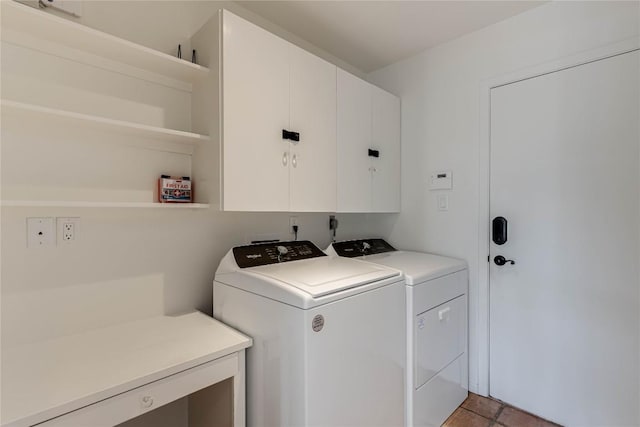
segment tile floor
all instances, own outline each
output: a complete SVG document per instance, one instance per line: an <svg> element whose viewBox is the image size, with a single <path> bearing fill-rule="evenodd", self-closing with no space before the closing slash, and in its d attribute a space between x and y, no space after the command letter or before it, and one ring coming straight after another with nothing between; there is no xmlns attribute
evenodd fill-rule
<svg viewBox="0 0 640 427"><path fill-rule="evenodd" d="M469 396L455 412L446 420L442 427L559 427L558 425L545 420L510 406L500 401L470 393Z"/></svg>

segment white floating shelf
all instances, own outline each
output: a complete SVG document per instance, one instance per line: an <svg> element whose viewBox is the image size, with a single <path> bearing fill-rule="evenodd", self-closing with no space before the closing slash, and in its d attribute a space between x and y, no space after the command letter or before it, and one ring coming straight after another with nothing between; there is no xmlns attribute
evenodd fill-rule
<svg viewBox="0 0 640 427"><path fill-rule="evenodd" d="M2 119L4 120L12 116L18 117L28 123L32 120L42 122L45 118L55 122L75 126L82 125L100 130L114 131L155 140L175 143L186 144L187 148L175 150L158 147L163 151L174 151L188 154L192 153L194 144L203 141L210 141L209 136L189 132L152 126L78 113L7 100L1 100Z"/></svg>
<svg viewBox="0 0 640 427"><path fill-rule="evenodd" d="M174 79L189 82L209 72L208 68L178 58L109 34L105 33L34 8L11 1L1 1L2 7L2 28L19 33L25 33L33 37L62 45L74 49L85 52Z"/></svg>
<svg viewBox="0 0 640 427"><path fill-rule="evenodd" d="M192 203L165 203L143 202L104 202L82 201L45 201L23 200L2 200L0 204L3 207L38 207L45 208L49 207L64 208L145 208L168 209L206 209L210 207L210 204Z"/></svg>

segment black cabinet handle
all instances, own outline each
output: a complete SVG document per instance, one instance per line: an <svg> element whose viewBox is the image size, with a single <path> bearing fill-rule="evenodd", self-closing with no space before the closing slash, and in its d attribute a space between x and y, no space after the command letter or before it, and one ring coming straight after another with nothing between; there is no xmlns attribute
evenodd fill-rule
<svg viewBox="0 0 640 427"><path fill-rule="evenodd" d="M300 134L297 132L289 131L283 128L282 133L282 139L286 139L297 142L300 141Z"/></svg>
<svg viewBox="0 0 640 427"><path fill-rule="evenodd" d="M378 158L380 155L379 150L368 149L368 156L373 157L374 157Z"/></svg>

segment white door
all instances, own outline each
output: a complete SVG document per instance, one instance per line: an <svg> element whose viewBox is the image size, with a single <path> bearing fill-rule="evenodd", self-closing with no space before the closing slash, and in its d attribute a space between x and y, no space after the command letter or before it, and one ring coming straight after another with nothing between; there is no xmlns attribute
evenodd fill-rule
<svg viewBox="0 0 640 427"><path fill-rule="evenodd" d="M223 94L223 139L222 144L223 168L223 209L246 211L285 211L289 209L289 141L282 139L282 130L289 128L289 43L224 10L223 15Z"/></svg>
<svg viewBox="0 0 640 427"><path fill-rule="evenodd" d="M300 134L300 142L291 142L290 183L290 211L335 212L336 206L336 66L325 61L291 44L290 121L290 129Z"/></svg>
<svg viewBox="0 0 640 427"><path fill-rule="evenodd" d="M371 146L372 120L372 89L369 83L338 68L337 76L337 212L371 212L371 175L368 151Z"/></svg>
<svg viewBox="0 0 640 427"><path fill-rule="evenodd" d="M372 172L372 212L400 212L400 98L372 85L372 148L378 152L379 157L370 157Z"/></svg>
<svg viewBox="0 0 640 427"><path fill-rule="evenodd" d="M639 337L640 333L639 280L639 189L639 102L639 55L636 51L496 88L491 90L491 218L501 216L507 219L507 242L502 245L490 244L490 395L563 425L597 426L639 425ZM493 258L500 255L516 263L497 266Z"/></svg>

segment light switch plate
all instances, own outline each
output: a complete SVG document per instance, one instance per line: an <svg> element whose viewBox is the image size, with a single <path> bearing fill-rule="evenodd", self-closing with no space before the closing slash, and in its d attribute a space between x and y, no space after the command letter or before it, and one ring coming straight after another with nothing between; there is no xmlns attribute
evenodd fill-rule
<svg viewBox="0 0 640 427"><path fill-rule="evenodd" d="M444 194L438 194L437 199L438 211L448 211L448 195Z"/></svg>

